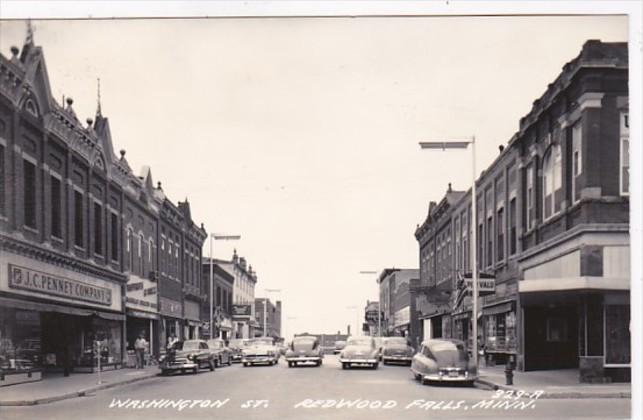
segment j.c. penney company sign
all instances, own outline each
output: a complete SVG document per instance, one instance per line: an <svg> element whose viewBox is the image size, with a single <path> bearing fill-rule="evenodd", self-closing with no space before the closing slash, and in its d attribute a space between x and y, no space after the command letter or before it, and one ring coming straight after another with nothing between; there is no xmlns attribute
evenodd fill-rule
<svg viewBox="0 0 643 420"><path fill-rule="evenodd" d="M52 295L73 299L80 300L102 305L110 306L112 302L112 291L109 289L66 278L61 277L22 267L11 264L9 264L9 287L19 289Z"/></svg>

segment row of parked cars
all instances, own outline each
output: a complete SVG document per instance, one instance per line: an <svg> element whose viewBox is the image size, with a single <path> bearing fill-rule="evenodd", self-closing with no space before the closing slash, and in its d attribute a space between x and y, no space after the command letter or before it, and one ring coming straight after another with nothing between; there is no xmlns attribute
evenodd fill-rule
<svg viewBox="0 0 643 420"><path fill-rule="evenodd" d="M365 336L361 337L349 337L347 341L336 343L336 350L339 354L339 360L344 370L356 366L366 366L377 369L380 362L387 364L397 363L410 365L410 369L415 379L425 384L433 382L457 382L473 384L477 377L477 368L470 359L464 343L460 340L450 339L434 339L424 341L417 352L405 337L374 337Z"/></svg>

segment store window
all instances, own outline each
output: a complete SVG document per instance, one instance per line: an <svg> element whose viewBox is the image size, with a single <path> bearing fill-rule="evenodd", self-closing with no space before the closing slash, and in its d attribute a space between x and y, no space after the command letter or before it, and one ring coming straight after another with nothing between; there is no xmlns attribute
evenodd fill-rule
<svg viewBox="0 0 643 420"><path fill-rule="evenodd" d="M605 365L629 365L631 360L630 345L630 333L629 329L630 323L630 305L605 305L605 328L606 332L605 341Z"/></svg>
<svg viewBox="0 0 643 420"><path fill-rule="evenodd" d="M16 310L8 308L0 308L0 372L5 373L17 372L40 368L42 364L41 345L41 335L40 314L34 311Z"/></svg>
<svg viewBox="0 0 643 420"><path fill-rule="evenodd" d="M564 342L568 340L568 322L567 318L561 317L548 317L546 321L546 340L549 342Z"/></svg>

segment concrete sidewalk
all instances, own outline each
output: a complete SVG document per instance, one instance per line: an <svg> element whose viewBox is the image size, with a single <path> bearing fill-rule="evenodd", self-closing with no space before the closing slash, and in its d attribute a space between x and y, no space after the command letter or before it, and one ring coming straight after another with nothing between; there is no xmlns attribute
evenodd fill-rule
<svg viewBox="0 0 643 420"><path fill-rule="evenodd" d="M100 390L156 377L159 373L158 367L150 366L143 369L123 369L101 372L101 384L97 383L98 373L75 373L66 378L62 374L54 375L49 375L40 381L0 387L0 406L19 406L43 404L81 396Z"/></svg>
<svg viewBox="0 0 643 420"><path fill-rule="evenodd" d="M479 378L476 383L479 386L502 390L523 391L529 393L536 391L543 391L542 398L631 398L631 383L591 384L579 383L578 369L568 369L524 372L514 371L513 386L505 385L506 381L504 366L491 367L481 368Z"/></svg>

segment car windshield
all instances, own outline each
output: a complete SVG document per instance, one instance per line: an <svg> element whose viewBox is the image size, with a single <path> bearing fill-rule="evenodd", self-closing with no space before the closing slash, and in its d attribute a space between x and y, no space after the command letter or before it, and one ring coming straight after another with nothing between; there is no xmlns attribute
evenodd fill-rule
<svg viewBox="0 0 643 420"><path fill-rule="evenodd" d="M250 344L253 345L265 345L272 346L273 344L273 340L269 338L256 338L258 339L254 339L250 340Z"/></svg>
<svg viewBox="0 0 643 420"><path fill-rule="evenodd" d="M304 349L310 349L315 347L316 342L316 338L312 337L301 337L299 338L295 338L293 341L292 346L293 348Z"/></svg>
<svg viewBox="0 0 643 420"><path fill-rule="evenodd" d="M199 341L179 341L175 343L174 343L172 347L173 349L178 350L198 350L199 348Z"/></svg>
<svg viewBox="0 0 643 420"><path fill-rule="evenodd" d="M335 344L337 346L342 346L346 344L346 342L344 341L336 341Z"/></svg>
<svg viewBox="0 0 643 420"><path fill-rule="evenodd" d="M211 348L222 348L223 346L223 342L219 340L208 340L207 343L210 349Z"/></svg>
<svg viewBox="0 0 643 420"><path fill-rule="evenodd" d="M385 346L406 346L409 344L406 338L402 337L396 337L392 338L387 338L384 343Z"/></svg>
<svg viewBox="0 0 643 420"><path fill-rule="evenodd" d="M468 355L462 343L459 343L447 341L431 342L427 347L427 355L437 361L441 365L448 365L468 360Z"/></svg>
<svg viewBox="0 0 643 420"><path fill-rule="evenodd" d="M243 339L234 339L229 341L229 347L239 348L244 347L245 347L247 342Z"/></svg>
<svg viewBox="0 0 643 420"><path fill-rule="evenodd" d="M351 338L347 340L347 345L360 346L372 346L373 344L373 339L369 337L359 337L355 338Z"/></svg>

